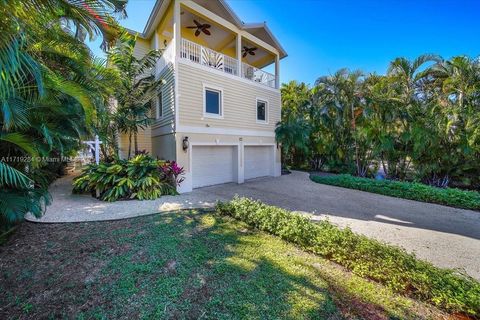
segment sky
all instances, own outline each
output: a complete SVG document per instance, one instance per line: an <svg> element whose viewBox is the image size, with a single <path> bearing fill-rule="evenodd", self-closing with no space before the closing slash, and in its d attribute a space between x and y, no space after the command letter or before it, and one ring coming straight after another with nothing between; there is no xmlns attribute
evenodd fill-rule
<svg viewBox="0 0 480 320"><path fill-rule="evenodd" d="M313 84L318 77L330 74L341 68L359 69L367 73L374 72L381 74L385 73L389 62L396 57L402 56L412 59L423 53L435 53L447 58L457 55L467 55L474 57L480 56L480 0L313 0L226 0L243 22L266 22L269 27L287 52L288 56L281 61L281 83L293 80ZM137 31L143 30L155 0L130 0L127 6L128 18L120 21L121 25ZM92 44L94 52L98 54L98 40Z"/></svg>

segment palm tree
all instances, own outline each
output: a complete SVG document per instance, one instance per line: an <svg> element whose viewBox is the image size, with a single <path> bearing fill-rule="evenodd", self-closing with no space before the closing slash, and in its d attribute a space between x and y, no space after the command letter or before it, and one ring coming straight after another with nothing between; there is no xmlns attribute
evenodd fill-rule
<svg viewBox="0 0 480 320"><path fill-rule="evenodd" d="M393 179L405 179L410 168L413 147L412 128L411 124L414 122L414 118L423 114L422 108L423 104L423 93L422 86L428 75L428 63L433 64L442 61L440 56L429 54L424 54L411 61L405 58L396 58L391 62L387 72L388 95L387 104L391 110L387 111L391 114L391 122L382 137L383 150L381 156L382 165L387 176Z"/></svg>
<svg viewBox="0 0 480 320"><path fill-rule="evenodd" d="M341 69L332 75L318 78L315 84L313 99L316 111L316 117L320 118L324 125L331 128L336 127L340 130L333 130L330 132L335 132L337 144L337 156L341 159L342 165L348 167L350 162L354 159L357 175L365 175L364 165L361 165L361 157L359 151L359 145L357 137L357 124L358 118L363 114L363 105L361 87L363 75L360 71L351 72L346 69ZM353 154L350 149L353 149Z"/></svg>
<svg viewBox="0 0 480 320"><path fill-rule="evenodd" d="M162 51L153 50L149 52L141 58L134 57L134 50L136 39L125 32L121 37L118 45L111 50L108 55L108 59L111 64L117 71L121 80L115 92L115 96L117 103L117 113L115 119L119 131L128 134L129 142L129 147L128 156L130 159L132 137L133 135L135 153L138 152L137 136L139 129L144 129L151 121L150 115L152 103L157 96L163 81L155 76L154 72L157 59L161 57Z"/></svg>
<svg viewBox="0 0 480 320"><path fill-rule="evenodd" d="M2 32L0 36L0 73L2 77L0 84L0 154L7 160L1 161L0 190L0 218L3 225L12 223L22 218L25 213L41 214L43 206L49 202L46 188L50 178L44 167L48 164L37 158L50 156L67 155L78 146L81 136L89 129L89 125L94 117L96 106L106 94L90 52L84 43L81 34L102 35L106 45L111 44L118 32L117 24L110 15L124 10L126 2L113 0L83 1L39 0L28 1L12 0L1 0L0 5L1 20L0 25ZM35 161L21 162L10 160L31 155ZM72 28L65 28L66 24L72 24Z"/></svg>
<svg viewBox="0 0 480 320"><path fill-rule="evenodd" d="M276 141L281 144L282 158L284 164L290 163L295 164L294 160L303 155L303 159L308 152L308 145L310 128L307 122L303 118L290 115L287 119L278 123L275 130L276 137Z"/></svg>

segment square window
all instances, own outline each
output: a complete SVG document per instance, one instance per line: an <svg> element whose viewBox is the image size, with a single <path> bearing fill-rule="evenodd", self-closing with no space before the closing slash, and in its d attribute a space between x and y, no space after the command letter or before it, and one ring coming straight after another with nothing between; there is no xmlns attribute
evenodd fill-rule
<svg viewBox="0 0 480 320"><path fill-rule="evenodd" d="M163 99L162 92L160 92L158 96L157 104L156 115L157 120L163 116Z"/></svg>
<svg viewBox="0 0 480 320"><path fill-rule="evenodd" d="M205 92L205 113L219 115L220 117L221 113L221 91L217 90L210 89L206 89Z"/></svg>
<svg viewBox="0 0 480 320"><path fill-rule="evenodd" d="M267 120L267 101L257 100L257 121L266 122Z"/></svg>

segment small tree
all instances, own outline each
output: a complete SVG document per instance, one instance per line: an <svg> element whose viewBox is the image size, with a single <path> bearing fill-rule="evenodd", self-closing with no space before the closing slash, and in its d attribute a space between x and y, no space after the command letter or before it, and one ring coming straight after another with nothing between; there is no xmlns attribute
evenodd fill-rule
<svg viewBox="0 0 480 320"><path fill-rule="evenodd" d="M112 66L116 68L119 74L121 80L118 88L116 88L115 97L117 101L117 108L114 120L118 130L123 133L128 134L129 142L128 155L129 159L131 155L132 138L133 136L135 153L138 153L138 147L137 136L140 129L143 129L150 124L151 102L156 98L163 80L157 78L154 72L157 59L161 57L162 52L157 50L149 51L143 58L138 58L134 56L134 50L136 42L136 38L124 32L121 37L118 45L111 50L108 55L108 59Z"/></svg>

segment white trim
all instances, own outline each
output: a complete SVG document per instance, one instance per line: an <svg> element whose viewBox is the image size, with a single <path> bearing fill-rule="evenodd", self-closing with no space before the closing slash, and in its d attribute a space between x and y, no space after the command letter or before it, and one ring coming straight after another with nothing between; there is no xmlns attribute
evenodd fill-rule
<svg viewBox="0 0 480 320"><path fill-rule="evenodd" d="M176 131L178 133L182 133L189 134L187 133L210 134L228 135L245 136L268 137L275 137L275 132L272 131L254 130L237 129L220 127L206 127L184 126L179 126Z"/></svg>
<svg viewBox="0 0 480 320"><path fill-rule="evenodd" d="M207 71L215 74L221 76L231 79L243 82L244 83L264 89L269 90L273 92L280 93L280 89L276 88L270 87L266 85L243 78L235 75L229 74L219 70L193 62L188 59L184 58L181 58L177 59L177 63L179 63L194 67L200 69L204 71Z"/></svg>
<svg viewBox="0 0 480 320"><path fill-rule="evenodd" d="M180 98L179 89L179 68L178 64L180 55L181 45L181 30L180 19L181 21L180 14L181 10L179 2L175 0L174 7L174 35L173 40L175 44L174 47L174 70L173 74L174 78L174 104L173 109L175 121L174 122L174 131L177 131L179 124L179 96Z"/></svg>
<svg viewBox="0 0 480 320"><path fill-rule="evenodd" d="M268 124L269 122L269 103L268 99L260 98L261 97L256 97L255 110L256 108L256 123L261 124ZM258 117L258 103L259 101L265 103L265 120L259 120Z"/></svg>
<svg viewBox="0 0 480 320"><path fill-rule="evenodd" d="M269 143L257 142L259 143L255 142L251 142L249 143L244 143L244 146L270 146L274 147L277 145L274 143Z"/></svg>
<svg viewBox="0 0 480 320"><path fill-rule="evenodd" d="M211 85L207 83L203 83L203 117L208 118L224 119L223 101L223 99L224 93L223 88L213 85ZM210 113L206 111L206 91L208 90L212 92L218 92L219 96L219 112L218 114L214 113Z"/></svg>
<svg viewBox="0 0 480 320"><path fill-rule="evenodd" d="M163 104L164 96L163 87L162 87L157 95L156 102L156 108L155 119L158 120L163 120L164 118L164 102Z"/></svg>

